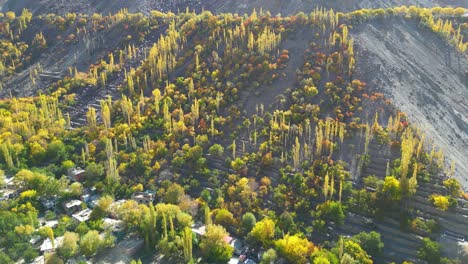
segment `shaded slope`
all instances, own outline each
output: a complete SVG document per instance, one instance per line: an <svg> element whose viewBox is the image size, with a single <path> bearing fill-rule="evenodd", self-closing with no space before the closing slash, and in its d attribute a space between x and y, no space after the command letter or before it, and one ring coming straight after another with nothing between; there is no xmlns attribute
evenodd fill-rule
<svg viewBox="0 0 468 264"><path fill-rule="evenodd" d="M179 10L184 11L186 7L199 11L203 10L209 10L216 13L226 12L235 13L250 13L254 9L260 9L267 10L274 14L290 15L301 11L308 13L317 7L332 8L338 11L344 12L364 8L383 8L404 5L413 5L425 7L429 7L439 5L443 6L448 5L468 7L468 1L464 0L334 0L293 0L289 1L277 0L241 0L231 1L209 0L173 0L169 1L161 0L115 0L111 1L101 0L77 0L73 1L61 0L3 0L4 4L3 11L11 10L19 13L24 8L32 9L36 14L49 13L63 14L69 12L86 13L90 14L95 13L102 13L104 14L113 13L123 8L128 8L130 12L147 12L154 9L166 12L170 11L175 12Z"/></svg>
<svg viewBox="0 0 468 264"><path fill-rule="evenodd" d="M394 20L391 26L380 24L368 24L356 27L352 34L357 44L358 78L367 82L370 88L383 92L392 99L397 108L408 114L410 120L426 133L426 137L436 142L436 146L442 148L450 161L455 160L457 169L455 175L466 187L468 183L468 96L467 78L468 66L465 59L459 60L459 55L436 35L420 29L413 23L398 20Z"/></svg>

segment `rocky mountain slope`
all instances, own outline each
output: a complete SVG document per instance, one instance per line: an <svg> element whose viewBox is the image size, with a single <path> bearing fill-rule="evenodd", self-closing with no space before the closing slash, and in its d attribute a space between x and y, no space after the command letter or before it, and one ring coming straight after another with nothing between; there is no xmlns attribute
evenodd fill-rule
<svg viewBox="0 0 468 264"><path fill-rule="evenodd" d="M449 161L456 161L456 177L468 187L468 167L467 162L468 150L468 74L468 65L465 60L436 35L421 33L416 24L394 20L391 25L380 25L378 21L355 28L351 33L356 40L356 48L358 52L357 62L359 78L369 84L371 88L385 93L400 110L409 114L410 120L419 125L421 129L426 131L427 137L436 143L436 148L442 148L447 154ZM95 0L89 1L39 0L32 4L31 0L9 0L4 3L2 11L11 10L18 12L24 8L33 7L34 13L98 12L107 13L126 8L134 12L146 12L152 9L167 11L183 10L187 7L200 11L204 9L216 12L249 12L255 8L269 10L273 13L291 14L300 11L308 12L318 6L322 6L342 11L364 8L377 8L395 5L409 5L414 4L427 7L438 5L454 5L468 7L468 1L464 0L418 1L384 0L370 1L358 1L348 0L339 2L318 0L292 0L292 2L259 0L251 1L241 0L235 1L192 0L186 1L180 0L171 2L155 0L131 1L116 0L111 2ZM51 48L48 54L44 54L38 61L46 71L64 73L68 67L76 67L80 70L84 70L95 61L94 57L104 57L105 49L100 47L112 48L119 38L116 32L111 31L102 36L90 36L86 45L78 44L70 50L59 49L61 43L55 43L58 48ZM29 69L25 69L5 86L12 88L14 95L31 95L35 91L29 88ZM7 91L2 91L3 96L9 95ZM89 46L93 46L93 52L89 52ZM44 82L43 89L50 83Z"/></svg>
<svg viewBox="0 0 468 264"><path fill-rule="evenodd" d="M408 5L414 5L424 7L430 7L439 5L443 6L450 5L455 6L468 7L468 1L464 0L364 0L360 1L352 0L335 1L323 0L293 0L289 1L275 0L242 0L230 1L208 0L174 0L170 1L160 0L116 0L112 1L96 0L78 0L74 1L60 0L4 0L3 11L11 10L19 13L24 8L33 9L34 13L52 13L63 14L68 12L85 13L91 14L94 13L113 13L123 8L128 8L130 12L147 12L154 9L166 12L169 11L176 12L179 10L184 11L187 7L198 11L205 10L209 10L216 13L226 12L237 13L249 13L254 9L260 9L267 10L274 14L290 15L299 12L309 12L317 7L332 8L338 11L350 11L363 8L384 8L393 6Z"/></svg>
<svg viewBox="0 0 468 264"><path fill-rule="evenodd" d="M378 23L368 24L356 28L352 33L358 48L358 72L359 78L366 81L372 88L380 91L387 95L400 110L408 114L411 121L419 126L429 139L435 143L437 148L442 148L450 161L455 161L457 178L468 187L468 166L467 162L468 150L468 65L466 59L457 53L434 34L427 34L418 29L416 24L395 20L391 25Z"/></svg>

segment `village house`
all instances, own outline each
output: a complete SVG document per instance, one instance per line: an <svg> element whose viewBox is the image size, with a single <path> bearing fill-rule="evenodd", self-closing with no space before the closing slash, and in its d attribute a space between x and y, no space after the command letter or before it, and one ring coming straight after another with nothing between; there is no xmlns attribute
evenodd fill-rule
<svg viewBox="0 0 468 264"><path fill-rule="evenodd" d="M42 255L37 257L30 263L33 264L45 264L45 256Z"/></svg>
<svg viewBox="0 0 468 264"><path fill-rule="evenodd" d="M78 222L79 223L84 222L90 219L90 218L92 211L91 209L87 208L86 209L73 214L72 213L72 218Z"/></svg>
<svg viewBox="0 0 468 264"><path fill-rule="evenodd" d="M137 192L132 194L131 198L137 202L139 203L148 204L153 203L155 198L155 193L151 191L146 191L144 192Z"/></svg>
<svg viewBox="0 0 468 264"><path fill-rule="evenodd" d="M68 170L68 178L72 181L80 182L84 180L86 171L79 167L75 167L77 168L72 168Z"/></svg>
<svg viewBox="0 0 468 264"><path fill-rule="evenodd" d="M104 218L103 221L102 227L104 230L108 230L115 233L123 231L124 229L125 224L124 223L122 220L118 220L110 218Z"/></svg>
<svg viewBox="0 0 468 264"><path fill-rule="evenodd" d="M72 200L64 204L64 209L66 213L70 215L81 210L81 207L82 201L78 200Z"/></svg>
<svg viewBox="0 0 468 264"><path fill-rule="evenodd" d="M55 197L41 197L39 200L46 211L47 210L51 210L55 209L57 198Z"/></svg>
<svg viewBox="0 0 468 264"><path fill-rule="evenodd" d="M50 238L45 239L42 244L40 248L40 251L44 253L48 253L53 252L60 246L63 240L63 236L54 239L54 243L53 244L51 239L50 241Z"/></svg>

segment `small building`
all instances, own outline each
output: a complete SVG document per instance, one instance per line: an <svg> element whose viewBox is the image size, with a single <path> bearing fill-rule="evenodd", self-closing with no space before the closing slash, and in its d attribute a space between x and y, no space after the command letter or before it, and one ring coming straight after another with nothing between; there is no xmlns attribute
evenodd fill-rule
<svg viewBox="0 0 468 264"><path fill-rule="evenodd" d="M92 210L88 208L85 208L87 209L78 212L74 214L72 214L72 218L78 222L80 223L89 220L92 212Z"/></svg>
<svg viewBox="0 0 468 264"><path fill-rule="evenodd" d="M68 170L68 173L67 173L70 180L73 181L79 182L83 181L85 177L86 171L79 167L75 167L77 168L72 168Z"/></svg>
<svg viewBox="0 0 468 264"><path fill-rule="evenodd" d="M54 252L61 244L63 240L63 237L59 237L54 239L54 243L53 244L51 239L50 241L50 238L45 239L42 244L40 248L40 251L46 253Z"/></svg>
<svg viewBox="0 0 468 264"><path fill-rule="evenodd" d="M42 255L37 257L30 263L33 264L45 264L45 257L46 256Z"/></svg>
<svg viewBox="0 0 468 264"><path fill-rule="evenodd" d="M4 201L6 200L13 199L19 196L20 192L18 190L7 188L9 189L2 189L0 192L0 201Z"/></svg>
<svg viewBox="0 0 468 264"><path fill-rule="evenodd" d="M234 254L238 255L239 256L243 253L244 249L245 249L244 244L240 239L230 239L232 240L228 243L234 248Z"/></svg>
<svg viewBox="0 0 468 264"><path fill-rule="evenodd" d="M118 210L123 203L127 201L124 199L119 199L121 200L114 201L110 206L108 210L109 214L111 218L116 219L118 218Z"/></svg>
<svg viewBox="0 0 468 264"><path fill-rule="evenodd" d="M102 226L104 230L109 230L112 232L119 232L123 231L124 227L124 223L122 220L118 220L110 218L104 218L103 220L103 224Z"/></svg>
<svg viewBox="0 0 468 264"><path fill-rule="evenodd" d="M32 246L38 246L40 241L42 240L41 236L37 235L35 236L33 236L29 241Z"/></svg>
<svg viewBox="0 0 468 264"><path fill-rule="evenodd" d="M82 201L78 200L72 200L64 204L64 209L67 214L72 214L81 210L81 207Z"/></svg>
<svg viewBox="0 0 468 264"><path fill-rule="evenodd" d="M205 235L206 233L206 227L207 226L203 225L198 227L192 226L192 232L201 237Z"/></svg>
<svg viewBox="0 0 468 264"><path fill-rule="evenodd" d="M79 198L89 206L87 207L93 208L97 206L98 200L102 197L98 194L85 193Z"/></svg>
<svg viewBox="0 0 468 264"><path fill-rule="evenodd" d="M39 200L46 211L47 210L51 210L55 209L56 204L57 200L55 197L41 197Z"/></svg>
<svg viewBox="0 0 468 264"><path fill-rule="evenodd" d="M56 220L49 220L51 221L46 221L42 222L42 226L46 226L51 228L55 228L57 227L59 222Z"/></svg>
<svg viewBox="0 0 468 264"><path fill-rule="evenodd" d="M5 178L4 182L5 184L3 185L3 189L15 189L14 177L9 177L11 178Z"/></svg>
<svg viewBox="0 0 468 264"><path fill-rule="evenodd" d="M137 202L139 203L148 204L153 203L155 199L155 193L151 191L146 191L144 192L137 192L132 194L131 198Z"/></svg>

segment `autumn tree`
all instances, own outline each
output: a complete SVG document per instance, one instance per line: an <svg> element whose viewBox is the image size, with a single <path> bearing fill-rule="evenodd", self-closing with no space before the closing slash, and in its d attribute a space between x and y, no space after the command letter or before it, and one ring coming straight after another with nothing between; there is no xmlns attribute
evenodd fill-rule
<svg viewBox="0 0 468 264"><path fill-rule="evenodd" d="M79 248L78 246L79 236L77 233L69 232L65 232L62 243L58 249L58 254L66 259L70 258L74 256L78 253Z"/></svg>
<svg viewBox="0 0 468 264"><path fill-rule="evenodd" d="M219 225L223 226L226 228L230 227L235 224L235 220L233 214L226 209L220 209L219 211L218 209L215 219L215 223Z"/></svg>
<svg viewBox="0 0 468 264"><path fill-rule="evenodd" d="M204 258L207 262L216 263L227 263L232 256L234 249L224 240L228 235L227 231L221 226L217 225L208 225L206 228L206 233L202 238L200 244L200 248L202 252Z"/></svg>
<svg viewBox="0 0 468 264"><path fill-rule="evenodd" d="M314 252L315 246L311 242L304 238L302 238L296 235L291 236L288 234L283 237L283 238L276 241L275 244L277 250L279 254L283 256L290 263L294 263L303 264L308 263L309 256Z"/></svg>
<svg viewBox="0 0 468 264"><path fill-rule="evenodd" d="M262 244L265 248L272 244L272 241L275 235L275 224L273 220L266 218L262 220L258 222L257 222L249 234L249 238L258 243Z"/></svg>
<svg viewBox="0 0 468 264"><path fill-rule="evenodd" d="M445 180L443 183L444 187L448 190L449 194L455 198L459 197L461 195L462 191L462 189L460 184L457 179L452 178Z"/></svg>

